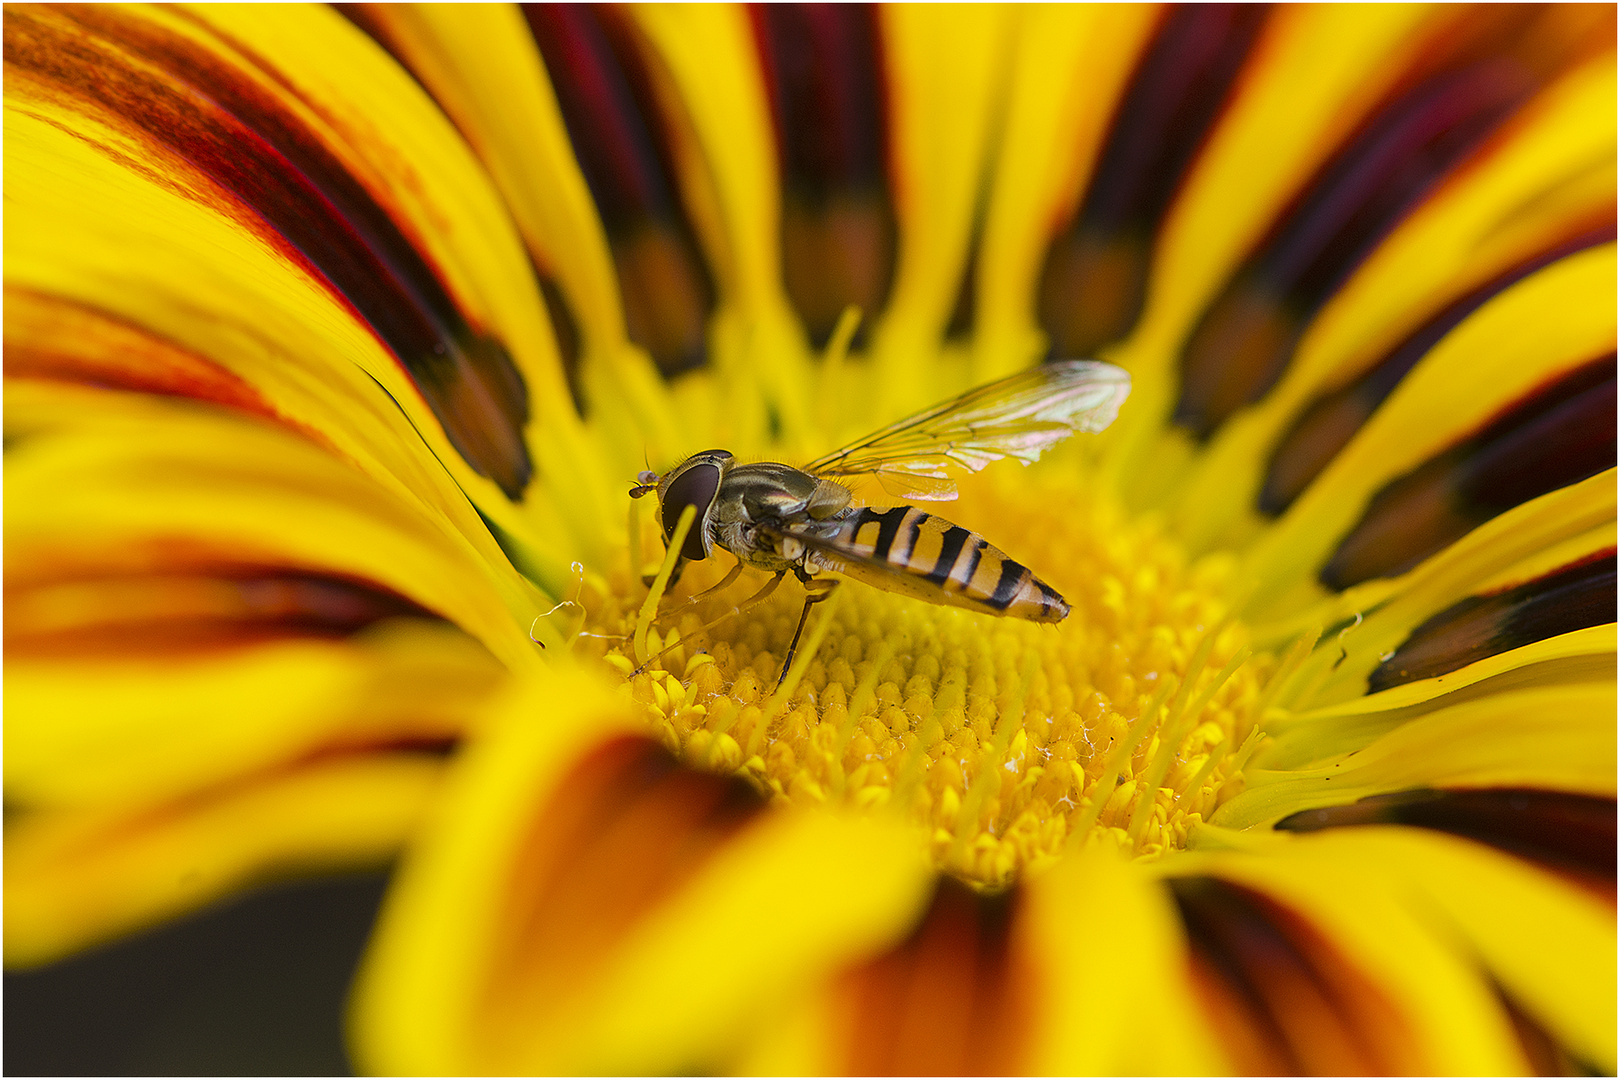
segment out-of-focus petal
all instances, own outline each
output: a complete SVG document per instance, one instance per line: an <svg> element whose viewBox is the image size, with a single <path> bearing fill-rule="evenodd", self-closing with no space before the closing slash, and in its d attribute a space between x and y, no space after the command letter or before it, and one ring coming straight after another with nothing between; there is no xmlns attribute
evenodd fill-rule
<svg viewBox="0 0 1620 1080"><path fill-rule="evenodd" d="M1011 370L1041 351L1035 316L1036 279L1055 223L1072 213L1091 171L1118 99L1159 16L1154 8L1136 5L1039 5L1020 9L1014 28L1003 135L998 146L985 213L984 233L974 282L976 361L986 378Z"/></svg>
<svg viewBox="0 0 1620 1080"><path fill-rule="evenodd" d="M244 777L175 802L133 810L127 807L8 812L5 877L5 941L7 966L38 964L179 914L240 888L280 875L317 873L383 865L415 830L436 790L443 764L437 756L406 752L370 752Z"/></svg>
<svg viewBox="0 0 1620 1080"><path fill-rule="evenodd" d="M887 369L891 379L906 390L928 379L920 359L942 334L966 271L977 217L982 213L981 195L1004 90L1014 9L977 5L943 7L901 5L883 9L884 38L893 115L891 146L899 237L895 283L873 350L893 350L899 358ZM926 402L927 396L894 398L891 393L886 414L899 415Z"/></svg>
<svg viewBox="0 0 1620 1080"><path fill-rule="evenodd" d="M490 729L458 763L441 808L399 875L362 975L352 1020L361 1059L378 1070L431 1068L449 1072L664 1071L678 1067L713 1068L729 1059L748 1028L785 997L898 934L917 909L931 875L902 831L827 815L772 812L742 781L688 771L643 734L632 704L589 677L561 671L533 683L505 703Z"/></svg>
<svg viewBox="0 0 1620 1080"><path fill-rule="evenodd" d="M1129 1075L1210 1074L1231 1068L1216 1037L1203 1023L1183 962L1185 943L1177 915L1162 889L1105 849L1091 849L1068 859L1027 886L1024 945L1037 972L1030 1073L1041 1075ZM1161 1022L1166 1012L1179 1015L1174 1025Z"/></svg>
<svg viewBox="0 0 1620 1080"><path fill-rule="evenodd" d="M521 667L537 662L527 626L539 609L536 593L495 551L483 550L309 441L274 427L191 406L188 402L13 379L7 394L7 412L23 418L10 431L16 440L7 460L7 575L14 583L106 570L124 571L223 562L320 571L376 583L467 629L507 663Z"/></svg>
<svg viewBox="0 0 1620 1080"><path fill-rule="evenodd" d="M1164 867L1184 913L1216 1027L1246 1069L1348 1072L1515 1074L1527 1069L1513 1031L1490 986L1443 928L1438 929L1410 905L1405 886L1367 862L1308 857L1293 850L1307 845L1266 844L1264 854L1231 852L1185 858ZM1244 1047L1244 1035L1258 1034L1262 1042ZM1252 1048L1264 1055L1255 1061L1241 1051Z"/></svg>
<svg viewBox="0 0 1620 1080"><path fill-rule="evenodd" d="M1353 379L1430 314L1523 261L1613 217L1614 126L1592 123L1593 110L1612 110L1615 92L1612 56L1581 66L1551 87L1465 169L1410 214L1311 322L1283 379L1253 410L1239 415L1219 432L1178 495L1178 531L1194 550L1208 544L1252 509L1265 463L1282 428L1323 385L1339 386Z"/></svg>

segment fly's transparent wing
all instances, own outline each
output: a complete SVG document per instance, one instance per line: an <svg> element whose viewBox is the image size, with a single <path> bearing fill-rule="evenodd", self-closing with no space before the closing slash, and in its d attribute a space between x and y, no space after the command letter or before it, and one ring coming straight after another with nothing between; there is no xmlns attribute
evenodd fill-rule
<svg viewBox="0 0 1620 1080"><path fill-rule="evenodd" d="M1130 391L1130 375L1114 365L1093 361L1062 361L1033 368L975 389L898 422L807 464L804 471L827 477L875 475L889 493L903 499L947 501L957 496L952 473L976 472L995 460L1009 456L1030 464L1052 446L1076 433L1101 431L1111 423Z"/></svg>

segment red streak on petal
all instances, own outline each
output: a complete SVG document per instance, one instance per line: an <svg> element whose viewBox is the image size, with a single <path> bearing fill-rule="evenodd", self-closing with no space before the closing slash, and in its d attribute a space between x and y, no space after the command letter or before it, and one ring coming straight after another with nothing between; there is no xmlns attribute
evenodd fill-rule
<svg viewBox="0 0 1620 1080"><path fill-rule="evenodd" d="M147 144L153 156L140 170L180 193L238 221L311 276L328 284L335 296L363 320L401 363L445 428L446 435L475 471L491 478L512 498L520 497L532 470L521 432L529 413L523 381L501 343L470 324L419 247L401 232L399 224L282 99L294 93L268 63L257 61L255 70L277 90L215 53L117 8L70 7L65 9L11 8L5 13L7 77L22 79L32 93L56 98ZM251 64L256 58L242 43L232 43Z"/></svg>
<svg viewBox="0 0 1620 1080"><path fill-rule="evenodd" d="M1233 1058L1239 1074L1398 1075L1431 1072L1416 1055L1416 1040L1399 1008L1316 927L1294 911L1261 894L1213 877L1172 879L1170 888L1187 928L1195 981L1212 1015L1213 1026Z"/></svg>
<svg viewBox="0 0 1620 1080"><path fill-rule="evenodd" d="M1000 1075L1020 1073L1030 986L1013 941L1020 899L1016 892L985 897L950 878L942 878L931 906L906 941L845 976L842 987L852 1023L844 1072L856 1075Z"/></svg>
<svg viewBox="0 0 1620 1080"><path fill-rule="evenodd" d="M1496 515L1550 491L1592 476L1615 465L1615 359L1612 353L1553 380L1510 405L1482 428L1380 489L1320 574L1323 585L1338 591L1369 579L1402 574Z"/></svg>
<svg viewBox="0 0 1620 1080"><path fill-rule="evenodd" d="M521 1044L530 1034L530 1016L556 1008L640 921L670 897L760 813L764 802L744 781L689 770L651 739L620 735L589 750L535 809L501 896L497 952L491 956L486 993L493 1061L507 1060L498 1043Z"/></svg>

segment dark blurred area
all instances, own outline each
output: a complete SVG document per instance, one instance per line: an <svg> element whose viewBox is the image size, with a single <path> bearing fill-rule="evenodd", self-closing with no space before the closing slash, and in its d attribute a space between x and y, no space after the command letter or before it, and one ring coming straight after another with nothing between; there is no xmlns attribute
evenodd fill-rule
<svg viewBox="0 0 1620 1080"><path fill-rule="evenodd" d="M345 997L386 885L386 873L374 873L280 883L219 903L192 916L44 968L4 975L4 1072L8 1075L330 1075L351 1073L343 1044L342 1023Z"/></svg>

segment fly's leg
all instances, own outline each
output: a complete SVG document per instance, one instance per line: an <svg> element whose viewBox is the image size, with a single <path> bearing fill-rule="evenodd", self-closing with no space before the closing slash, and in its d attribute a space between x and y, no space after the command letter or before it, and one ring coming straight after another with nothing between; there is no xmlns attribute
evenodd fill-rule
<svg viewBox="0 0 1620 1080"><path fill-rule="evenodd" d="M750 609L763 601L773 593L786 575L784 570L774 575L760 590L741 604L699 628L694 635L708 631L723 622ZM676 642L648 658L647 661L631 672L632 677L643 672L651 663L675 647Z"/></svg>
<svg viewBox="0 0 1620 1080"><path fill-rule="evenodd" d="M773 690L780 688L791 666L810 611L812 606L829 598L838 585L837 579L819 579L813 578L801 568L795 567L795 572L807 590L806 599L792 639L783 662L776 685Z"/></svg>
<svg viewBox="0 0 1620 1080"><path fill-rule="evenodd" d="M742 561L738 560L735 566L716 584L691 596L684 601L659 614L660 619L668 618L698 604L709 597L727 588L737 580L744 568Z"/></svg>

